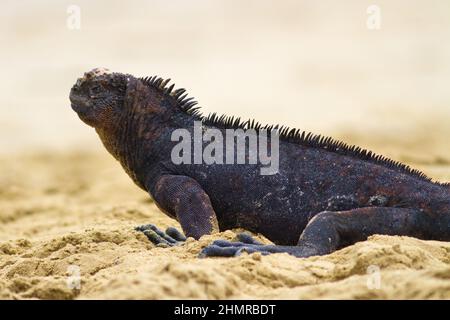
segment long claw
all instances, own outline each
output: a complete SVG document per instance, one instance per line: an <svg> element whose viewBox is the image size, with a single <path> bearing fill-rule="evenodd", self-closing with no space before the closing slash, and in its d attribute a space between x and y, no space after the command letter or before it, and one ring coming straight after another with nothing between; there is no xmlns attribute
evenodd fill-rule
<svg viewBox="0 0 450 320"><path fill-rule="evenodd" d="M139 226L134 229L137 231L143 232L151 242L160 247L168 247L178 245L186 240L186 237L182 234L177 229L172 227L168 228L166 232L162 231L152 224L148 224Z"/></svg>
<svg viewBox="0 0 450 320"><path fill-rule="evenodd" d="M252 241L252 243L235 242L231 242L226 240L215 240L212 244L204 248L199 255L200 258L217 256L222 257L229 257L238 256L245 252L250 254L252 253L259 252L263 255L267 255L276 252L272 250L270 246L258 244L254 243L257 241Z"/></svg>
<svg viewBox="0 0 450 320"><path fill-rule="evenodd" d="M150 241L156 245L163 244L165 244L169 246L171 243L159 235L153 230L149 229L145 230L143 232L147 237Z"/></svg>
<svg viewBox="0 0 450 320"><path fill-rule="evenodd" d="M219 240L221 239L213 241L212 245L214 245L220 247L228 247L233 246L233 243L227 240Z"/></svg>
<svg viewBox="0 0 450 320"><path fill-rule="evenodd" d="M186 241L186 237L177 229L173 227L170 227L166 229L166 234L171 237L177 241Z"/></svg>
<svg viewBox="0 0 450 320"><path fill-rule="evenodd" d="M168 242L171 243L175 244L177 241L162 231L155 227L154 229L151 229L162 238Z"/></svg>
<svg viewBox="0 0 450 320"><path fill-rule="evenodd" d="M144 224L146 225L142 225L135 227L135 230L138 231L142 232L148 229L150 229L155 230L153 229L157 227L156 226L152 224Z"/></svg>
<svg viewBox="0 0 450 320"><path fill-rule="evenodd" d="M254 237L247 233L239 233L237 236L237 240L243 243L250 244L258 245L262 245L264 244L254 239Z"/></svg>
<svg viewBox="0 0 450 320"><path fill-rule="evenodd" d="M211 245L206 247L200 252L199 256L200 258L204 258L210 256L230 257L234 256L235 252L236 252L236 248L232 247L220 247L215 245Z"/></svg>

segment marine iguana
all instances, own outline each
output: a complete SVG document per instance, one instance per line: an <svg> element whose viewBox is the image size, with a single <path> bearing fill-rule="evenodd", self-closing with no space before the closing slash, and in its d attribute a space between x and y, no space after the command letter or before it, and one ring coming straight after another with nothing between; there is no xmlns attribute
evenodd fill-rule
<svg viewBox="0 0 450 320"><path fill-rule="evenodd" d="M237 227L264 235L277 245L263 245L245 233L238 236L238 242L219 240L202 249L200 256L234 256L244 252L260 252L264 254L284 252L299 257L328 254L338 249L365 239L372 234L403 235L422 239L450 241L450 184L435 182L419 171L380 155L333 139L285 127L264 126L254 121L243 121L238 118L213 115L204 116L182 89L174 90L174 85L159 77L139 78L126 74L109 72L105 69L94 69L77 80L70 93L71 106L81 120L95 129L107 150L120 162L127 173L138 186L148 192L162 211L180 223L185 235L197 239L203 235ZM226 129L253 129L259 132L276 128L279 135L279 172L272 175L260 175L261 163L232 165L218 164L174 164L171 160L171 151L177 142L170 138L175 129L185 129L192 133L195 121L201 121L204 129L213 128L222 132ZM163 232L153 225L137 227L155 244L174 245L185 240L185 236L172 227Z"/></svg>

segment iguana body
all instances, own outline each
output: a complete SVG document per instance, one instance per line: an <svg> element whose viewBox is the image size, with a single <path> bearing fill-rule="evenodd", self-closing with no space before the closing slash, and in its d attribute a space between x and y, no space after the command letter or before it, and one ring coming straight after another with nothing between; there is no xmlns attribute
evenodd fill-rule
<svg viewBox="0 0 450 320"><path fill-rule="evenodd" d="M264 246L245 236L241 236L242 242L217 241L203 250L202 256L231 256L243 251L268 253L286 252L299 257L329 253L337 249L364 239L373 234L403 235L436 240L450 241L450 186L432 181L419 171L359 148L349 146L331 139L304 133L294 129L280 128L279 161L279 173L272 175L260 175L261 163L232 165L218 164L173 164L170 153L177 142L170 141L172 132L181 128L193 132L194 121L202 121L204 128L215 128L223 131L228 128L251 128L261 131L262 127L254 122L243 123L237 119L212 116L204 117L193 107L195 103L181 95L185 90L175 90L160 78L138 79L130 75L106 72L95 68L77 81L70 93L71 105L83 121L95 128L107 150L119 161L136 184L150 193L158 207L169 216L179 221L185 234L195 238L218 231L238 227L262 234L278 245ZM153 241L172 242L171 238L152 226L143 228ZM170 232L177 239L182 239L181 235Z"/></svg>

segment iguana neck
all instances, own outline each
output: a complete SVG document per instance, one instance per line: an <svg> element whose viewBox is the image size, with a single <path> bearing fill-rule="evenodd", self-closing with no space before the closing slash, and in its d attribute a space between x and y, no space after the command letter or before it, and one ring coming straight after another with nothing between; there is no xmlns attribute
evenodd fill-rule
<svg viewBox="0 0 450 320"><path fill-rule="evenodd" d="M118 160L126 172L139 187L144 189L144 183L138 174L142 165L142 149L138 140L138 138L134 133L137 129L133 122L126 119L117 120L117 125L107 128L95 128L103 144L110 154L117 160Z"/></svg>
<svg viewBox="0 0 450 320"><path fill-rule="evenodd" d="M121 164L127 173L139 187L145 189L146 180L149 169L155 164L170 157L171 144L170 137L173 128L184 128L192 121L192 117L181 110L177 105L177 101L171 97L165 96L159 91L142 83L137 78L127 93L125 100L125 112L108 126L95 128L105 147Z"/></svg>

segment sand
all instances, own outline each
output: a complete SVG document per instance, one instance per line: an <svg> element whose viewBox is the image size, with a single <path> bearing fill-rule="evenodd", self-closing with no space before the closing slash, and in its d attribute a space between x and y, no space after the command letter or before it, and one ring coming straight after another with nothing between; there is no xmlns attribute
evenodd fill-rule
<svg viewBox="0 0 450 320"><path fill-rule="evenodd" d="M139 224L154 223L162 228L179 225L159 211L146 194L134 185L114 160L107 153L71 151L62 153L42 152L1 156L0 166L7 169L0 176L0 299L170 299L174 298L205 299L367 299L391 299L450 298L450 243L420 240L407 237L372 236L368 240L343 249L327 256L298 259L285 254L263 256L256 254L232 258L197 259L200 249L215 239L232 239L239 229L204 237L197 241L190 239L182 246L171 248L157 248L141 234L132 229ZM428 164L419 167L444 178L450 177L450 166L446 164Z"/></svg>

